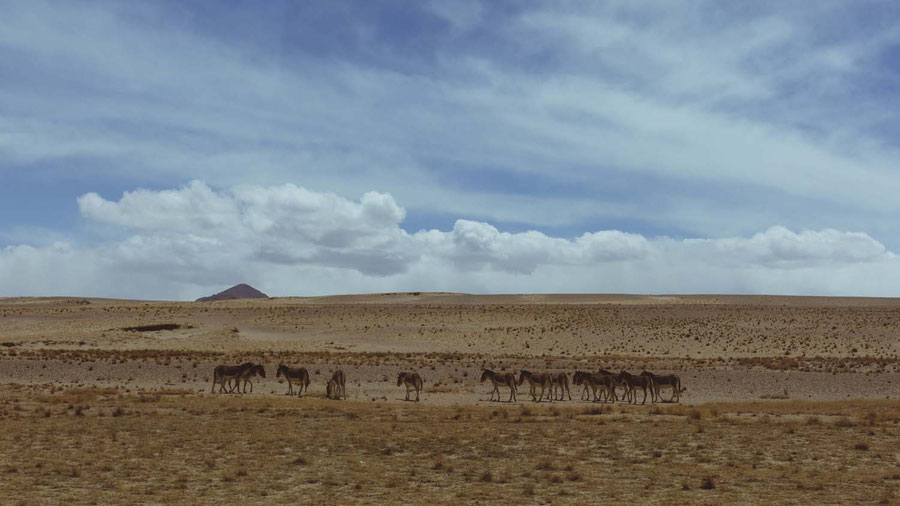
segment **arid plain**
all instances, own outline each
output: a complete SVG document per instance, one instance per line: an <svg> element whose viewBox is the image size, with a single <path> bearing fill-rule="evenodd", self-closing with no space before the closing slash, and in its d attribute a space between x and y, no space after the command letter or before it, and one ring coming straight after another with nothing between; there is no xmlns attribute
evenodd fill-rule
<svg viewBox="0 0 900 506"><path fill-rule="evenodd" d="M900 299L728 296L500 295L408 293L187 303L70 298L0 298L0 496L12 503L79 502L329 502L342 503L409 502L557 503L582 502L897 503L900 492ZM489 401L490 384L479 382L482 370L571 372L598 369L676 373L685 388L681 403L609 404L581 400L581 388L571 387L572 400L534 403L522 385L515 404ZM211 394L213 367L244 362L263 363L268 377L253 379L253 394ZM279 363L308 368L313 383L302 398L286 396L288 385L274 376ZM406 402L396 380L399 371L418 371L425 380L420 403ZM325 382L338 367L347 374L347 401L325 400Z"/></svg>

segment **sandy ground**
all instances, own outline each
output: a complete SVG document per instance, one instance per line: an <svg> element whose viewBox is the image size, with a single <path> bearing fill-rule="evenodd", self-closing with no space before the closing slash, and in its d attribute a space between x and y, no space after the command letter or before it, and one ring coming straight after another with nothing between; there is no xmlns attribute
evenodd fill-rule
<svg viewBox="0 0 900 506"><path fill-rule="evenodd" d="M894 502L900 463L900 299L720 296L520 295L485 296L417 293L188 303L71 298L0 298L0 430L5 431L0 457L14 497L26 503L87 502L106 486L118 491L98 501L169 503L217 497L216 489L233 490L249 503L316 498L328 502L517 502L536 503L597 502L600 491L616 502L822 502ZM522 386L516 404L489 401L490 386L479 382L482 369L568 372L598 369L678 373L685 388L681 404L601 405L582 400L579 387L570 386L572 400L535 404ZM259 475L252 464L228 464L257 439L284 460L300 451L317 465L289 465L270 472L288 479L315 476L301 486L244 477ZM75 463L92 458L86 448L116 436L124 447L105 468L80 474L41 457L44 442L62 433L63 449ZM268 376L253 381L253 393L227 395L210 392L213 367L247 361L264 364ZM179 459L158 452L142 433L186 447L190 458L212 454L206 474L180 468ZM287 385L274 377L278 364L308 367L313 382L303 398L287 398ZM487 470L456 460L478 450L479 441L466 433L489 439L493 431L511 440L480 460L494 466ZM426 379L420 403L407 403L395 380L398 371L417 371ZM401 423L407 419L433 425L427 434L457 438L445 461L422 440L428 435ZM348 374L347 401L324 401L325 382L336 368ZM765 445L761 456L748 460L727 445L762 444L792 447L789 456ZM597 438L633 441L636 451L600 444L597 456L584 452ZM161 459L161 474L151 476L133 453ZM345 477L339 469L357 459L375 464L376 474L357 466ZM189 436L216 426L230 442ZM811 416L831 427L839 415L851 421L821 432ZM854 485L844 489L832 485L855 470ZM281 447L273 434L301 431ZM393 433L396 439L366 443L368 435ZM707 474L719 483L713 490L699 487ZM594 478L618 475L619 488ZM522 441L542 441L532 455ZM663 446L663 457L655 457L650 440ZM749 412L765 423L742 424ZM301 436L308 432L325 436L316 443ZM162 436L153 420L175 432ZM671 464L691 465L669 476ZM628 478L632 472L668 478ZM769 491L764 484L772 480L784 486ZM153 483L143 488L132 480L147 478ZM772 440L770 434L805 434ZM542 465L540 455L553 456L553 463ZM855 449L861 439L874 451ZM650 428L645 441L636 427ZM332 425L351 432L331 434ZM415 462L427 467L414 476ZM60 475L71 488L59 488Z"/></svg>
<svg viewBox="0 0 900 506"><path fill-rule="evenodd" d="M209 387L212 369L219 363L261 362L272 375L280 363L310 368L315 391L322 391L332 369L343 368L351 380L351 395L360 400L396 396L395 377L400 370L416 370L427 380L425 402L444 403L479 402L487 389L478 383L482 369L557 371L608 369L680 374L686 389L684 402L748 400L774 394L796 399L898 398L900 388L900 300L806 297L549 295L387 294L193 303L144 302L67 298L0 298L0 377L6 382L160 388L176 386L200 393ZM286 388L271 377L258 381L257 393L277 394ZM178 325L178 329L140 331L123 329L160 324Z"/></svg>

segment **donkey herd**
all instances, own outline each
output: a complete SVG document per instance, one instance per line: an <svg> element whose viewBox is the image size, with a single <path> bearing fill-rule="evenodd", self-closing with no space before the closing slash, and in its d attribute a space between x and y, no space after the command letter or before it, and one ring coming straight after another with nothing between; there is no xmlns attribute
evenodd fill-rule
<svg viewBox="0 0 900 506"><path fill-rule="evenodd" d="M597 372L575 371L572 377L572 384L583 387L581 399L596 402L614 402L622 400L636 404L638 392L644 394L640 404L645 404L649 393L651 402L680 402L680 396L686 389L682 388L679 375L657 375L643 370L640 375L633 375L625 371L616 374L600 368ZM488 369L484 369L480 382L490 381L493 385L490 401L494 401L494 394L500 402L500 386L508 388L510 392L508 402L517 402L517 388L527 382L529 386L529 392L533 401L540 402L545 399L549 401L572 399L569 387L569 376L566 372L552 373L534 373L527 370L521 370L517 379L513 372L497 373ZM669 399L663 400L660 392L663 387L671 388L671 395ZM621 397L617 394L617 388L622 388L623 392Z"/></svg>
<svg viewBox="0 0 900 506"><path fill-rule="evenodd" d="M633 375L624 370L617 374L600 368L597 372L575 371L572 377L572 384L583 387L581 399L596 402L615 402L620 400L637 404L638 393L643 393L641 404L645 404L649 393L651 402L680 402L681 393L685 391L678 375L657 375L646 371ZM484 368L480 382L490 381L493 386L490 401L500 401L500 387L508 388L510 393L508 402L517 402L517 389L527 381L531 398L535 402L571 399L569 375L565 372L551 373L534 373L527 370L520 370L518 378L511 372L496 372ZM247 387L253 390L252 379L256 377L266 378L264 365L248 362L238 365L219 365L214 369L212 391L219 385L219 393L247 393ZM310 375L306 368L278 365L276 378L284 377L288 385L287 395L293 395L296 384L298 398L310 386ZM417 402L425 380L416 372L399 372L396 386L406 388L405 400ZM346 398L346 375L339 369L332 374L326 385L326 396L329 400ZM663 388L669 388L672 395L664 401L660 393ZM623 391L621 396L616 392L620 387ZM415 392L415 399L411 399L411 392Z"/></svg>

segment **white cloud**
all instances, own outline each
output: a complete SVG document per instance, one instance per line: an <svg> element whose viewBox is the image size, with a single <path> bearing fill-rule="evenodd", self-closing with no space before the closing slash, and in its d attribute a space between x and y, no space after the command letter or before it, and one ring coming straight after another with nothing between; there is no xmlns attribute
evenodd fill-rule
<svg viewBox="0 0 900 506"><path fill-rule="evenodd" d="M139 190L125 193L119 202L112 202L105 200L96 193L89 193L78 197L78 205L82 215L92 220L139 229L180 231L185 232L194 230L215 229L232 226L238 217L238 209L234 201L215 193L206 185L198 181L193 181L187 187L176 190L155 191Z"/></svg>
<svg viewBox="0 0 900 506"><path fill-rule="evenodd" d="M819 231L804 231L796 233L782 226L775 226L761 233L756 234L749 238L701 239L691 239L683 241L680 246L689 252L696 252L708 258L713 262L725 265L747 264L781 268L806 267L822 263L831 264L861 263L893 258L893 253L887 251L882 244L863 233L838 231L833 229L826 229Z"/></svg>
<svg viewBox="0 0 900 506"><path fill-rule="evenodd" d="M415 237L421 245L424 253L449 260L464 270L489 268L497 270L528 274L543 265L588 265L604 262L640 259L648 254L649 248L647 240L643 236L615 231L604 231L585 234L573 240L549 237L538 231L515 233L502 232L490 224L466 220L457 220L451 232L443 232L435 230L417 233Z"/></svg>
<svg viewBox="0 0 900 506"><path fill-rule="evenodd" d="M128 177L159 186L195 177L222 185L297 180L344 195L357 195L372 187L387 188L410 209L531 224L536 228L633 219L660 229L703 235L747 234L788 219L792 228L820 228L819 218L840 228L874 227L887 240L898 235L894 220L884 219L900 210L891 190L899 184L896 149L872 138L873 126L893 121L878 95L842 94L838 98L790 90L842 85L844 76L870 73L872 57L897 40L896 29L873 29L863 43L838 40L824 45L814 23L805 22L806 7L764 6L744 16L699 3L689 9L610 2L592 12L574 12L562 4L501 16L483 15L489 4L433 3L433 9L459 29L491 23L490 51L457 52L461 45L442 40L434 45L431 66L413 74L297 49L286 59L179 23L146 25L137 19L164 19L165 8L154 5L71 5L34 1L11 6L0 20L0 41L30 74L64 76L59 83L6 80L0 84L0 160L15 165L68 165L74 160L102 161ZM451 181L457 169L501 168L519 176L549 179L571 187L602 188L614 168L635 181L636 192L622 192L599 206L591 196L555 190L520 193L496 184L476 188L443 184L434 165ZM649 200L642 184L664 185L671 180L718 186L720 190ZM747 189L773 196L781 221L750 204L734 205L727 197ZM801 209L784 212L791 195L805 200ZM828 131L820 137L806 131L810 126ZM102 204L87 196L85 206Z"/></svg>
<svg viewBox="0 0 900 506"><path fill-rule="evenodd" d="M127 228L128 239L88 248L59 243L43 247L23 245L0 249L0 295L63 294L155 298L191 298L232 283L247 280L276 295L365 291L420 290L563 292L686 292L855 293L882 295L891 292L884 280L896 278L898 259L880 243L864 233L829 230L794 232L780 225L746 238L654 238L613 230L589 232L573 238L552 237L536 230L510 234L488 223L459 219L450 231L427 230L411 233L402 228L405 211L390 194L367 192L357 201L292 185L270 186L239 186L217 192L199 180L174 190L128 192L115 202L90 192L78 199L84 218Z"/></svg>
<svg viewBox="0 0 900 506"><path fill-rule="evenodd" d="M410 254L405 244L412 240L399 226L406 213L389 194L366 192L358 203L332 194L314 192L291 184L273 187L239 186L218 194L203 182L195 181L177 190L126 192L118 202L107 201L95 193L84 194L78 200L82 215L96 221L119 225L141 232L130 241L141 242L134 247L126 241L121 252L129 260L135 255L159 256L158 249L173 248L175 262L180 265L191 263L191 259L204 263L228 250L230 258L278 264L311 263L351 268L370 274L389 274L404 270Z"/></svg>

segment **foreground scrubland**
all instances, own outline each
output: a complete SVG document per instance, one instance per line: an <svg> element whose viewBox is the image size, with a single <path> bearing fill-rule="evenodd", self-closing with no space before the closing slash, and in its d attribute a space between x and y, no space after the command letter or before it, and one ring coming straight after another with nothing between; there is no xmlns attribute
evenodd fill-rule
<svg viewBox="0 0 900 506"><path fill-rule="evenodd" d="M186 502L211 504L223 501L365 503L392 501L446 503L463 501L539 503L584 501L808 503L896 503L900 482L900 405L895 401L713 403L694 406L445 406L279 398L199 395L179 390L127 394L111 389L64 389L51 391L20 385L0 393L0 495L13 503L39 504L50 498L59 503Z"/></svg>
<svg viewBox="0 0 900 506"><path fill-rule="evenodd" d="M0 502L13 504L122 503L437 503L716 503L897 504L900 482L900 301L889 299L836 299L779 297L471 296L456 294L389 294L383 295L191 304L90 299L0 299ZM502 371L647 370L679 374L686 388L682 404L602 404L583 400L573 385L571 401L533 403L522 386L517 404L489 402L490 387L478 381L484 367ZM264 363L269 376L255 379L252 395L210 394L212 369L219 363ZM273 376L279 363L308 367L313 384L303 398L285 396L287 385ZM417 370L426 380L421 403L406 403L395 379L400 370ZM324 400L324 382L336 368L347 372L348 401Z"/></svg>

